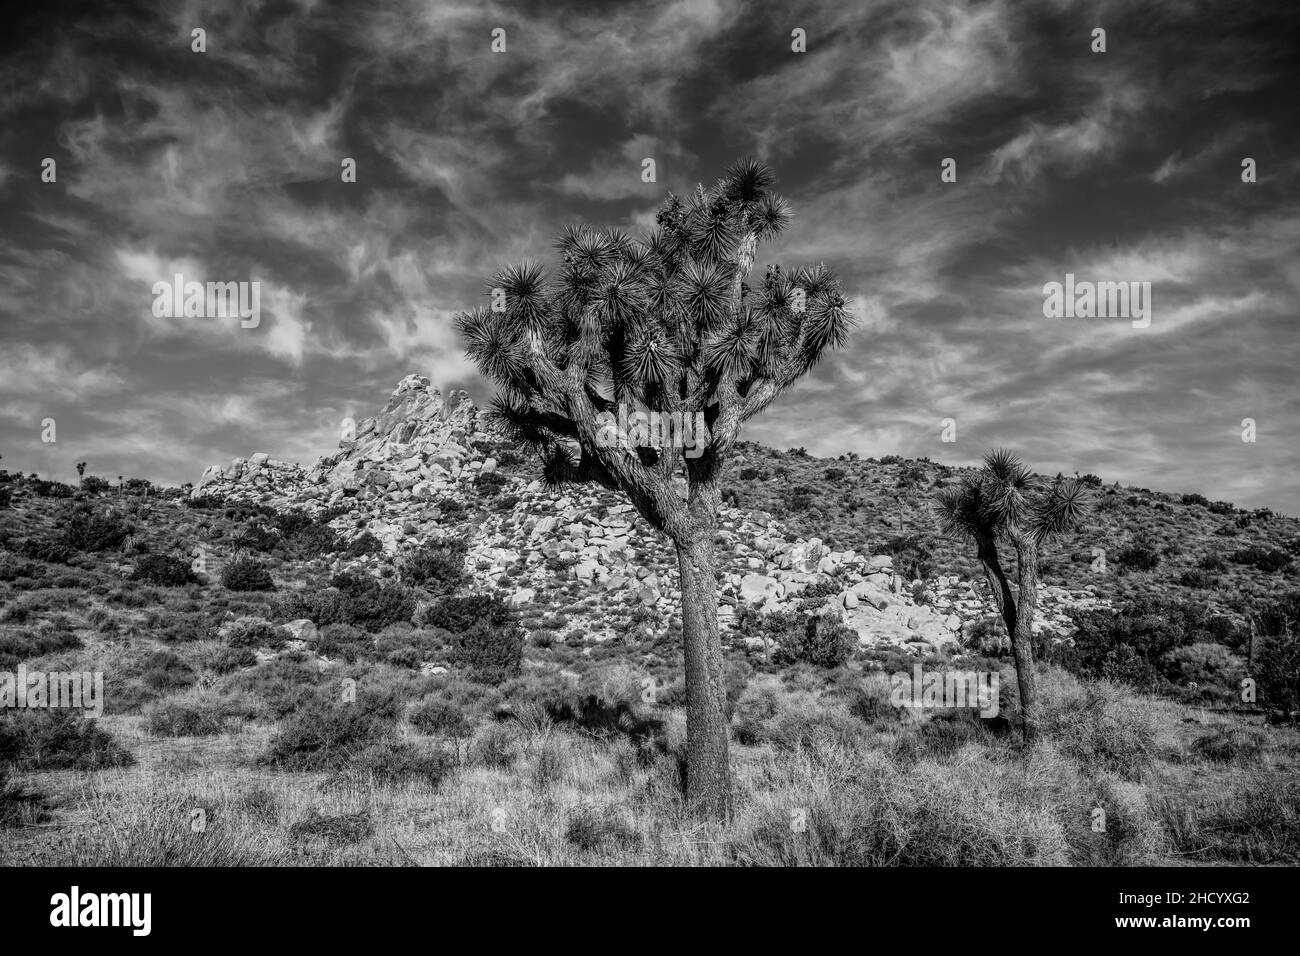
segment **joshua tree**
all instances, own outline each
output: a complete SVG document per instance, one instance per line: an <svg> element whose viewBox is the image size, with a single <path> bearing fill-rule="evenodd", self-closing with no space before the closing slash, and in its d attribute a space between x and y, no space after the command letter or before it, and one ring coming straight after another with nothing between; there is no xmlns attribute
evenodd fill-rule
<svg viewBox="0 0 1300 956"><path fill-rule="evenodd" d="M76 463L75 467L79 478L83 478L87 464L85 461Z"/></svg>
<svg viewBox="0 0 1300 956"><path fill-rule="evenodd" d="M557 239L560 262L550 278L532 261L502 270L491 282L493 303L457 317L469 357L500 387L489 414L505 435L538 451L547 483L590 482L624 493L649 524L667 536L675 547L680 571L688 722L687 799L694 811L723 818L731 811L722 650L718 630L714 547L722 468L744 424L807 373L828 349L843 346L853 323L838 281L823 265L786 272L770 265L760 286L747 285L759 242L779 234L791 218L785 201L770 191L775 179L767 165L747 159L732 166L722 179L684 199L669 194L658 211L655 230L639 240L617 231L570 226ZM703 421L703 432L688 453L674 441L651 441L637 428L622 442L611 425L620 407Z"/></svg>
<svg viewBox="0 0 1300 956"><path fill-rule="evenodd" d="M1088 506L1086 488L1075 480L1058 480L1046 487L1010 450L993 450L985 456L982 471L965 477L958 486L942 489L934 496L943 532L973 540L996 606L1011 639L1020 697L1024 740L1032 743L1038 732L1038 713L1032 647L1032 629L1037 597L1038 547L1051 538L1078 528ZM1010 544L1016 555L1016 590L1011 587L998 550L1000 540Z"/></svg>

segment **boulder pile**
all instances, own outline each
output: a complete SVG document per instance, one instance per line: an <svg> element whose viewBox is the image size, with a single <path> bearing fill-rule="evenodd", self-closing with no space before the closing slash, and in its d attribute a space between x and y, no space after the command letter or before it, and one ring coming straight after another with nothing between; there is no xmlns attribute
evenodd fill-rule
<svg viewBox="0 0 1300 956"><path fill-rule="evenodd" d="M499 468L498 460L517 455L486 429L481 411L463 393L452 406L423 375L402 378L379 413L346 429L338 451L306 468L259 453L207 469L192 493L332 514L331 526L347 540L368 531L382 543L384 552L347 559L348 568L374 572L402 551L451 534L468 539L467 570L479 584L502 589L511 605L533 611L554 603L553 593L572 581L585 593L577 613L566 607L567 631L580 630L593 643L620 636L610 621L667 617L677 612L679 597L675 553L622 496L595 487L550 490L528 473L531 461L512 469ZM904 645L920 650L952 644L968 624L994 613L983 584L943 576L923 582L908 580L890 557L829 548L818 539L802 540L764 513L722 507L717 544L721 625L730 630L739 605L752 605L762 614L794 610L831 616L857 631L863 645ZM1038 628L1065 631L1068 609L1099 603L1092 594L1047 587L1040 593ZM486 509L479 477L499 472Z"/></svg>

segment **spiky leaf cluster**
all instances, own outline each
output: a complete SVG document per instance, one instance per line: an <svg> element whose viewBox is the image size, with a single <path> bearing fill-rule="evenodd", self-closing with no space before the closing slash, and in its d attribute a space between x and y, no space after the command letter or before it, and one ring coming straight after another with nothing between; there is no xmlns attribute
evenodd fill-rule
<svg viewBox="0 0 1300 956"><path fill-rule="evenodd" d="M1043 488L1020 458L1008 450L996 449L986 454L983 468L974 474L965 476L957 486L941 489L935 496L937 513L944 533L978 541L994 541L1000 538L1031 541L1036 545L1077 528L1089 507L1087 488L1075 479L1059 480Z"/></svg>
<svg viewBox="0 0 1300 956"><path fill-rule="evenodd" d="M501 269L487 284L494 303L457 316L469 358L500 387L490 413L499 429L542 452L547 480L620 483L619 464L593 445L590 418L623 404L663 412L704 413L710 433L707 454L716 454L734 443L741 423L766 406L848 336L853 321L837 279L822 265L786 272L771 266L757 290L745 284L760 243L778 236L792 218L785 200L772 191L774 176L764 163L749 159L733 165L721 180L684 198L670 194L662 204L651 233L636 238L619 230L569 226L556 239L557 262L549 271L534 261ZM673 469L675 452L641 449L636 452L642 466Z"/></svg>

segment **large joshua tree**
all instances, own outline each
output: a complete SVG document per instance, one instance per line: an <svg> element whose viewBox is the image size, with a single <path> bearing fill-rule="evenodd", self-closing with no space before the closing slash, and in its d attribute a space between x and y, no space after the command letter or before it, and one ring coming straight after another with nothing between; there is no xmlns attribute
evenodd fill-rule
<svg viewBox="0 0 1300 956"><path fill-rule="evenodd" d="M1032 742L1038 734L1038 710L1032 646L1032 628L1037 602L1039 548L1050 539L1078 528L1088 506L1086 487L1071 478L1044 485L1015 454L1006 450L992 450L985 456L982 470L964 477L958 485L942 489L934 496L943 532L973 540L996 606L1009 634L1017 673L1023 734L1027 742ZM998 545L1000 541L1008 544L1015 555L1016 587L1013 591Z"/></svg>
<svg viewBox="0 0 1300 956"><path fill-rule="evenodd" d="M722 650L718 630L714 543L721 492L719 476L744 424L809 371L829 349L843 345L853 322L838 282L823 265L786 272L772 265L756 289L747 284L760 242L777 236L791 220L786 202L771 191L775 177L765 164L747 159L730 167L723 178L685 199L669 194L658 211L655 230L638 239L616 230L569 227L556 240L560 261L551 276L533 261L503 269L490 283L494 303L457 316L470 359L500 387L489 414L506 436L537 449L548 484L592 483L624 493L648 523L669 538L676 550L680 577L687 703L687 799L695 812L726 818L731 801ZM689 417L702 412L705 433L686 455L681 447L651 447L608 440L607 424L620 407Z"/></svg>

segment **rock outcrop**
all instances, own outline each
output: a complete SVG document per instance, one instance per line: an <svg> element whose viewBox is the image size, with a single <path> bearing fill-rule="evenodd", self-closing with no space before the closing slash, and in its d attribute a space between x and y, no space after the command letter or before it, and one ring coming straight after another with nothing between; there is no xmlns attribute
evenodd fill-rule
<svg viewBox="0 0 1300 956"><path fill-rule="evenodd" d="M347 560L348 567L376 572L402 550L451 534L468 538L467 571L482 585L502 588L511 604L529 612L556 606L549 595L572 582L585 594L580 614L566 607L567 631L581 630L594 643L618 636L611 620L645 620L645 611L662 621L678 610L676 559L671 549L620 495L597 488L549 490L522 470L501 468L513 453L486 429L479 408L464 394L452 407L424 376L410 375L398 383L382 411L347 430L336 454L320 458L310 469L257 454L207 469L193 493L320 512L330 508L333 528L347 539L368 531L382 542L385 552ZM861 643L936 648L955 642L964 626L993 612L974 583L944 576L920 583L921 601L890 557L829 548L818 539L802 540L765 514L723 507L717 545L721 624L730 628L739 605L752 605L763 613L795 610L832 616L858 632ZM1040 628L1065 630L1067 609L1097 602L1090 594L1048 587L1040 594ZM486 508L476 478L496 474ZM474 521L465 520L467 505L474 511Z"/></svg>

